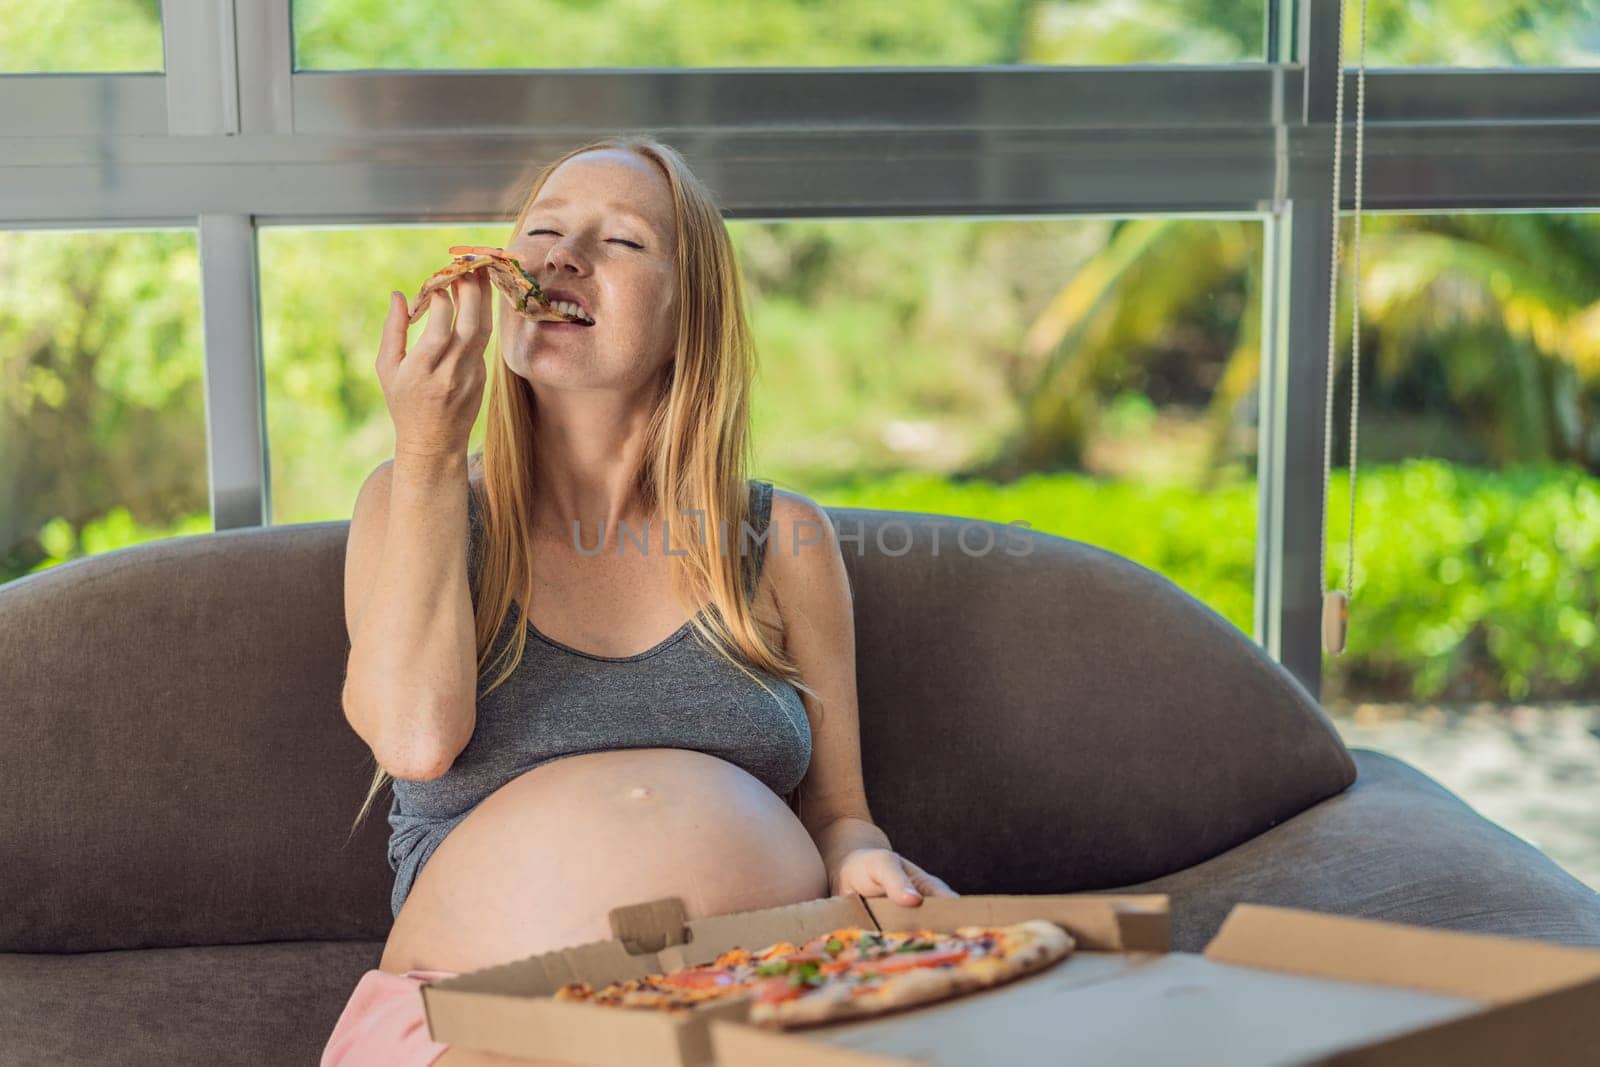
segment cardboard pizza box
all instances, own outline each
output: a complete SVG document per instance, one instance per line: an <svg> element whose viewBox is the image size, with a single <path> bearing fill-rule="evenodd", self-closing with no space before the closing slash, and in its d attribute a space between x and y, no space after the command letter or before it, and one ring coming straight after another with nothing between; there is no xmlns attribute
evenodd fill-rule
<svg viewBox="0 0 1600 1067"><path fill-rule="evenodd" d="M1236 905L1204 953L1098 951L1086 945L1049 969L971 995L876 1017L781 1032L723 1019L709 1024L717 1067L969 1067L982 1064L1144 1067L1148 1065L1353 1065L1484 1064L1600 1065L1600 950L1484 935L1456 933L1270 906Z"/></svg>
<svg viewBox="0 0 1600 1067"><path fill-rule="evenodd" d="M684 1015L552 1000L550 994L571 980L585 980L597 987L617 980L711 961L729 948L740 946L754 950L785 940L799 943L842 926L950 930L963 925L1003 925L1037 917L1056 922L1071 933L1082 947L1109 953L1131 952L1164 953L1169 943L1168 897L1161 895L965 895L958 898L928 898L914 908L853 894L770 908L688 920L681 898L672 897L615 909L608 915L615 938L553 951L424 985L422 993L429 1032L434 1041L508 1055L606 1067L709 1067L713 1060L709 1028L716 1021L743 1022L750 1011L746 1000L703 1005Z"/></svg>

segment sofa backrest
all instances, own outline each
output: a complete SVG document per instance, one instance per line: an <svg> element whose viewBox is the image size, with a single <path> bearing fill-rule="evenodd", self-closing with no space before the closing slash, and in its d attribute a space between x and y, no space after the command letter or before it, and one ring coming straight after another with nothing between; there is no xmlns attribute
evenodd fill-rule
<svg viewBox="0 0 1600 1067"><path fill-rule="evenodd" d="M345 837L376 764L342 716L340 696L348 649L342 606L346 521L219 532L142 545L56 567L0 588L0 778L7 786L0 822L5 908L0 909L0 951L57 952L306 939L384 939L390 926L386 788L352 838ZM1299 683L1228 622L1163 577L1114 554L1074 541L987 521L832 507L855 600L863 765L872 812L897 849L964 892L1065 892L1116 887L1185 867L1231 847L1346 787L1356 770L1327 717Z"/></svg>
<svg viewBox="0 0 1600 1067"><path fill-rule="evenodd" d="M1326 713L1299 681L1238 628L1164 576L1112 552L1067 538L968 518L831 507L854 597L863 765L871 812L897 850L964 893L1058 893L1112 889L1172 872L1217 855L1347 787L1357 778L1354 762Z"/></svg>

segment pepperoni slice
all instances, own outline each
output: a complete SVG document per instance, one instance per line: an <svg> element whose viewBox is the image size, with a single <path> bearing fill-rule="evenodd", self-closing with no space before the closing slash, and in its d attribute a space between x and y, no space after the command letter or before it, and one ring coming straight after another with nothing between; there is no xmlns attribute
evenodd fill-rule
<svg viewBox="0 0 1600 1067"><path fill-rule="evenodd" d="M712 989L730 986L735 982L734 976L726 971L712 970L689 970L666 975L660 980L663 985L675 988L694 990Z"/></svg>
<svg viewBox="0 0 1600 1067"><path fill-rule="evenodd" d="M763 979L753 986L753 1000L758 1003L774 1003L794 999L802 995L807 987L791 983L786 975L780 975Z"/></svg>
<svg viewBox="0 0 1600 1067"><path fill-rule="evenodd" d="M923 967L958 962L969 955L970 948L958 948L901 953L891 957L863 962L856 969L859 974L885 974L898 973Z"/></svg>

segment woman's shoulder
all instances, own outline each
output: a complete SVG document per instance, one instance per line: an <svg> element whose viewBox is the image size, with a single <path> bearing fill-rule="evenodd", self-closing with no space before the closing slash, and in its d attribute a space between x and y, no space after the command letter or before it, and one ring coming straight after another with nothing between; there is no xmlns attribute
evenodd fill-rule
<svg viewBox="0 0 1600 1067"><path fill-rule="evenodd" d="M773 526L793 527L805 523L813 524L819 531L825 526L831 527L831 520L824 508L813 500L799 492L775 487L768 483L770 487L767 491L770 496L770 519Z"/></svg>

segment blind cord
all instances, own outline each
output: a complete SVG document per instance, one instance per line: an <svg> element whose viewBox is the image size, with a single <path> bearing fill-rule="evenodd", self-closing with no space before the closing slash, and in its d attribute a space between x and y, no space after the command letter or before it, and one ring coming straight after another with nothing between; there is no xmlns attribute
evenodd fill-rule
<svg viewBox="0 0 1600 1067"><path fill-rule="evenodd" d="M1337 293L1340 253L1340 177L1341 171L1344 85L1343 74L1343 4L1342 0L1336 67L1336 104L1332 194L1332 240L1328 326L1324 456L1319 524L1319 589L1323 589L1322 636L1325 649L1331 655L1340 655L1345 647L1350 604L1353 596L1355 503L1356 496L1360 310L1360 253L1366 33L1366 0L1361 0L1360 44L1356 120L1356 149L1354 183L1354 228L1352 246L1352 331L1349 481L1348 549L1344 591L1327 589L1325 536L1327 489L1331 473L1331 452L1336 339Z"/></svg>

